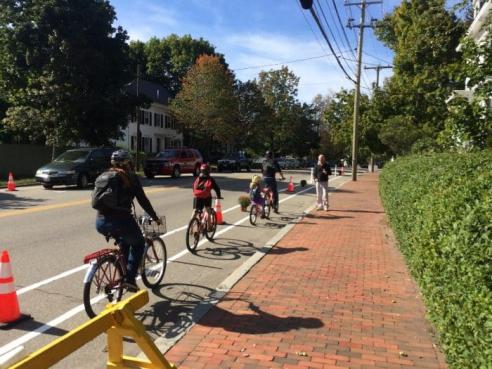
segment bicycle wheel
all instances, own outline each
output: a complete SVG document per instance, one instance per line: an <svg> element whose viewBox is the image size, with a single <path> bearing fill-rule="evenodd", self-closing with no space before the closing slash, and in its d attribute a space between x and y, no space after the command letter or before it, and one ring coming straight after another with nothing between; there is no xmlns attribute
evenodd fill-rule
<svg viewBox="0 0 492 369"><path fill-rule="evenodd" d="M188 249L191 253L195 253L195 250L198 244L200 237L201 229L200 224L200 220L196 217L195 216L190 220L186 234L186 245Z"/></svg>
<svg viewBox="0 0 492 369"><path fill-rule="evenodd" d="M256 225L256 222L258 214L258 209L256 205L254 204L251 205L251 206L249 218L251 226L252 225Z"/></svg>
<svg viewBox="0 0 492 369"><path fill-rule="evenodd" d="M141 272L142 280L145 286L149 288L153 288L160 284L165 274L167 263L167 253L164 241L160 237L155 237L152 239L147 239L146 245L142 261Z"/></svg>
<svg viewBox="0 0 492 369"><path fill-rule="evenodd" d="M85 310L88 316L92 318L104 310L108 302L110 303L120 301L123 293L122 279L123 273L121 266L117 259L116 255L106 255L93 264L88 271L84 280L83 295L83 299Z"/></svg>
<svg viewBox="0 0 492 369"><path fill-rule="evenodd" d="M213 238L215 234L217 227L217 220L216 213L214 209L210 209L209 220L210 227L209 229L207 224L207 229L205 230L205 234L206 238L210 241L213 241Z"/></svg>

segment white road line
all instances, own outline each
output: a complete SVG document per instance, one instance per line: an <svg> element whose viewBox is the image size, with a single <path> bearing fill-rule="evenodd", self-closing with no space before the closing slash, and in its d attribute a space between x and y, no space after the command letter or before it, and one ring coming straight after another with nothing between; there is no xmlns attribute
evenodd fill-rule
<svg viewBox="0 0 492 369"><path fill-rule="evenodd" d="M21 295L28 292L58 280L79 272L84 271L88 268L88 264L84 264L61 273L54 276L35 283L25 287L21 288L17 291L17 295ZM167 237L179 232L187 229L188 224L168 232L160 238ZM240 207L237 205L223 211L224 214L232 211ZM183 255L181 252L176 254L178 258ZM175 260L174 256L168 259L171 261ZM287 189L283 189L278 192L283 192Z"/></svg>
<svg viewBox="0 0 492 369"><path fill-rule="evenodd" d="M32 331L20 337L1 347L0 348L0 356L17 347L24 344L29 341L48 330L60 324L84 310L84 305L80 304L54 319ZM216 233L216 235L220 235L232 229L236 226L248 220L249 220L249 215ZM287 197L279 201L280 204L296 196L313 189L315 187L311 186L303 190ZM168 262L173 261L190 252L186 249L181 252L168 259ZM209 241L205 239L199 243L199 246ZM93 300L101 298L103 296L97 296Z"/></svg>

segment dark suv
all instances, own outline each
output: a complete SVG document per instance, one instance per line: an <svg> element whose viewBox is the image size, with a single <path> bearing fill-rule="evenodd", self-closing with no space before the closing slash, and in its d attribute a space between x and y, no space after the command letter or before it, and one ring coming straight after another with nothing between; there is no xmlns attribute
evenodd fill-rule
<svg viewBox="0 0 492 369"><path fill-rule="evenodd" d="M36 172L35 177L36 181L42 184L45 189L49 189L56 185L76 185L80 188L84 188L90 183L94 181L96 177L109 167L110 167L111 155L115 148L80 148L66 151L55 159L50 163L40 168Z"/></svg>
<svg viewBox="0 0 492 369"><path fill-rule="evenodd" d="M245 168L249 173L251 170L252 164L251 160L244 155L236 154L226 156L222 159L218 160L217 165L218 171L220 172L225 170L229 170L238 172Z"/></svg>
<svg viewBox="0 0 492 369"><path fill-rule="evenodd" d="M194 176L199 176L200 166L203 162L202 156L198 150L187 148L175 148L173 149L167 149L159 153L153 158L146 160L144 166L144 172L147 178L152 178L156 175L170 175L175 178L180 176L183 173L193 173Z"/></svg>

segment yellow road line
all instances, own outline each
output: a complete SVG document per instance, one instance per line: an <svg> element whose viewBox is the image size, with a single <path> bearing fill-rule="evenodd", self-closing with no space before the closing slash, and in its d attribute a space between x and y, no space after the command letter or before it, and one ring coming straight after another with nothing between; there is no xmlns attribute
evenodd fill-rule
<svg viewBox="0 0 492 369"><path fill-rule="evenodd" d="M12 216L29 214L34 213L70 207L81 205L89 204L91 199L85 199L83 200L78 200L61 203L57 204L36 206L28 208L12 210L13 211L0 212L0 218L8 217ZM157 188L155 189L145 190L146 194L150 194L167 191L172 188Z"/></svg>

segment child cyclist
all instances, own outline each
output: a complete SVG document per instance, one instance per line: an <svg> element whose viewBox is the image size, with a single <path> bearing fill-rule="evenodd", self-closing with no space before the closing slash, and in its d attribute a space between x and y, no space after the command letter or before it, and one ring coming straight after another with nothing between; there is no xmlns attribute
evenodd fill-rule
<svg viewBox="0 0 492 369"><path fill-rule="evenodd" d="M193 185L194 202L193 206L195 210L202 210L205 208L206 213L210 215L210 211L212 204L212 198L211 191L214 190L217 196L217 198L222 199L221 195L221 191L214 178L210 176L210 165L203 163L200 168L200 174L196 179Z"/></svg>
<svg viewBox="0 0 492 369"><path fill-rule="evenodd" d="M253 203L263 206L264 202L264 199L262 195L261 177L256 175L254 175L250 184L250 198Z"/></svg>

